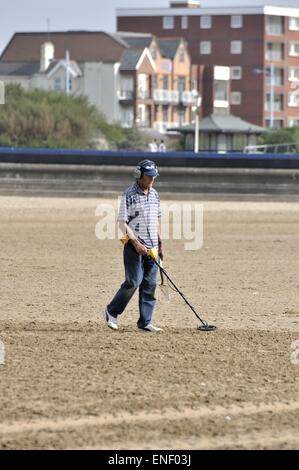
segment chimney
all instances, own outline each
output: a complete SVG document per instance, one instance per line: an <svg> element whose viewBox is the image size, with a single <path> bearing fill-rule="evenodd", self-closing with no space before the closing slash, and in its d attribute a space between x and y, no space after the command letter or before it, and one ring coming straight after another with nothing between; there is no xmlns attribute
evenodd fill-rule
<svg viewBox="0 0 299 470"><path fill-rule="evenodd" d="M170 3L170 8L199 8L200 6L200 2L196 0L171 0Z"/></svg>
<svg viewBox="0 0 299 470"><path fill-rule="evenodd" d="M54 58L54 47L53 43L49 42L46 42L41 45L41 52L40 67L40 71L43 72L47 69L50 63Z"/></svg>

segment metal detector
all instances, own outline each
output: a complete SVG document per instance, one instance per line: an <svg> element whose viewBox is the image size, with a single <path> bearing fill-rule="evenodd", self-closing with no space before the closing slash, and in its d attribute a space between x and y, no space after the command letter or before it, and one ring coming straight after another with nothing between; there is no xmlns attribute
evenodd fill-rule
<svg viewBox="0 0 299 470"><path fill-rule="evenodd" d="M149 255L153 260L158 267L159 267L160 271L167 279L173 287L176 292L182 297L185 302L193 312L202 325L199 325L197 329L200 331L206 332L215 331L217 330L217 326L208 324L208 323L199 316L195 309L186 298L184 294L180 290L171 279L168 274L158 261L151 254L151 250L149 250Z"/></svg>

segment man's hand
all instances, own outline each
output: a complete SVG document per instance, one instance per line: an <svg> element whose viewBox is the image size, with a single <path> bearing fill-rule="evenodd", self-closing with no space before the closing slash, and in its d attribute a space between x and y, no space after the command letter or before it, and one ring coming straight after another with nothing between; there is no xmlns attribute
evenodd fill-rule
<svg viewBox="0 0 299 470"><path fill-rule="evenodd" d="M147 255L147 248L140 242L136 239L131 241L135 249L139 255L143 255L143 256Z"/></svg>

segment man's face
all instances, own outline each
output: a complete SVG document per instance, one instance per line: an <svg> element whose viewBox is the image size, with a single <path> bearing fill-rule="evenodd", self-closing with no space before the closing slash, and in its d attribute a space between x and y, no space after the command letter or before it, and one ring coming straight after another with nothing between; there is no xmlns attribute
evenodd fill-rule
<svg viewBox="0 0 299 470"><path fill-rule="evenodd" d="M156 176L148 176L144 174L140 180L141 183L143 188L146 189L148 189L152 187L156 178Z"/></svg>

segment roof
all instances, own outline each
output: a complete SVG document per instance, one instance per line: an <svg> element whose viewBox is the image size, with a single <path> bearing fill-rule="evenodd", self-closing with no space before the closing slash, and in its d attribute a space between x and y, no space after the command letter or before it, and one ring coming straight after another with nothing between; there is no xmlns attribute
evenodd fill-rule
<svg viewBox="0 0 299 470"><path fill-rule="evenodd" d="M199 121L199 131L209 133L245 133L247 134L268 132L268 130L264 128L243 120L239 117L230 114L226 115L211 114L211 115L206 117ZM195 124L190 124L192 125L184 126L179 129L175 129L183 133L195 133Z"/></svg>
<svg viewBox="0 0 299 470"><path fill-rule="evenodd" d="M42 73L46 74L49 77L62 66L65 67L65 60L61 59L62 60L52 60L49 65L47 69ZM72 76L75 77L81 76L82 74L81 70L78 64L74 61L70 61L69 64L69 70Z"/></svg>
<svg viewBox="0 0 299 470"><path fill-rule="evenodd" d="M0 76L2 75L11 76L9 75L16 76L23 76L34 75L34 74L39 72L40 68L40 63L39 61L37 62L0 62Z"/></svg>
<svg viewBox="0 0 299 470"><path fill-rule="evenodd" d="M0 62L0 76L31 76L40 73L40 62ZM60 60L52 60L49 65L47 69L42 73L48 74L58 66L62 61ZM81 71L77 63L73 61L70 61L70 65L75 75L81 75Z"/></svg>
<svg viewBox="0 0 299 470"><path fill-rule="evenodd" d="M128 47L122 39L104 32L82 31L62 31L60 32L51 32L50 39L47 32L21 32L15 33L0 57L1 62L40 62L40 48L43 43L50 40L55 45L55 59L64 59L66 50L69 50L71 59L80 62L118 62L124 50Z"/></svg>
<svg viewBox="0 0 299 470"><path fill-rule="evenodd" d="M158 39L157 41L162 57L168 58L173 60L175 56L178 48L181 41L181 39L175 38L171 38L167 39Z"/></svg>
<svg viewBox="0 0 299 470"><path fill-rule="evenodd" d="M136 49L143 49L150 46L151 43L153 38L152 34L144 33L145 34L139 33L131 33L119 32L113 35L115 36L119 36L124 43L129 47Z"/></svg>
<svg viewBox="0 0 299 470"><path fill-rule="evenodd" d="M143 52L143 49L136 50L128 49L123 52L120 62L120 70L136 70L136 67L141 56Z"/></svg>
<svg viewBox="0 0 299 470"><path fill-rule="evenodd" d="M145 17L150 16L150 17L173 16L184 16L221 15L263 15L286 16L290 16L299 17L299 8L297 7L296 0L290 1L288 6L271 5L271 0L270 0L268 6L266 1L264 5L248 5L240 6L230 5L228 0L226 5L210 7L201 6L200 8L122 8L116 9L116 17Z"/></svg>

